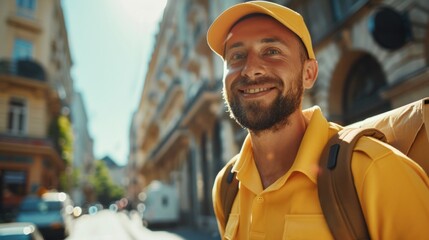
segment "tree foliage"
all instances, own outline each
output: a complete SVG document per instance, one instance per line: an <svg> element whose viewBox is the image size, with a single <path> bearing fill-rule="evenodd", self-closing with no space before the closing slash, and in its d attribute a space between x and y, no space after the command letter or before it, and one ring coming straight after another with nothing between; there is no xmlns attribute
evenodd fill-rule
<svg viewBox="0 0 429 240"><path fill-rule="evenodd" d="M73 157L73 134L72 127L70 121L66 116L62 115L58 118L59 134L59 138L58 140L62 150L61 154L67 165L71 165Z"/></svg>
<svg viewBox="0 0 429 240"><path fill-rule="evenodd" d="M51 123L49 131L49 135L53 142L55 147L59 153L65 164L66 171L62 172L60 176L60 190L68 192L72 186L76 186L78 180L76 174L80 174L74 172L74 169L68 170L72 166L73 156L73 132L71 123L68 117L64 115L58 115Z"/></svg>
<svg viewBox="0 0 429 240"><path fill-rule="evenodd" d="M118 200L124 196L124 190L119 186L113 183L108 169L105 163L101 160L97 160L95 164L95 173L91 178L91 182L94 187L97 198L100 203L104 206L108 206L112 203Z"/></svg>
<svg viewBox="0 0 429 240"><path fill-rule="evenodd" d="M72 164L73 154L73 134L72 127L70 121L68 117L63 115L59 115L51 124L50 129L50 136L53 141L55 146L59 152L62 158L65 162L68 167Z"/></svg>
<svg viewBox="0 0 429 240"><path fill-rule="evenodd" d="M63 191L68 192L72 189L70 188L75 188L79 186L79 180L81 176L81 172L80 169L67 167L65 172L64 170L60 175L60 190Z"/></svg>

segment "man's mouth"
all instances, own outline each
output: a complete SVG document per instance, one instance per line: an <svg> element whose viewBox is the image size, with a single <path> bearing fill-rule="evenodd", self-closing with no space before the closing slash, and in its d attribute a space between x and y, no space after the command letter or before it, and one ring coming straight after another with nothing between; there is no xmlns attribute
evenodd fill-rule
<svg viewBox="0 0 429 240"><path fill-rule="evenodd" d="M262 92L267 91L270 89L268 88L253 88L251 89L245 89L242 91L246 94L253 94Z"/></svg>

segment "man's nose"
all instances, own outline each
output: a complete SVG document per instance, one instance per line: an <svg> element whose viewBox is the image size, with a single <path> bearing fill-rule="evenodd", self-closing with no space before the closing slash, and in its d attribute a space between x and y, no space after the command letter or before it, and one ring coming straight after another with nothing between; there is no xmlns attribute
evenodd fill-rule
<svg viewBox="0 0 429 240"><path fill-rule="evenodd" d="M242 69L241 74L244 77L246 77L250 79L255 79L261 76L265 75L265 67L262 60L256 55L254 54L248 54L246 60L245 64Z"/></svg>

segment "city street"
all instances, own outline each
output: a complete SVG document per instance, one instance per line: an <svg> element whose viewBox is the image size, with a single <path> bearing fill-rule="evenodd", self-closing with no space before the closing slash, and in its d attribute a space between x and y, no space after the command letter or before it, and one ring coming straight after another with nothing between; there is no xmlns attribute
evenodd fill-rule
<svg viewBox="0 0 429 240"><path fill-rule="evenodd" d="M119 239L124 240L144 240L148 239L177 240L218 240L219 236L216 234L203 232L187 228L179 227L173 229L152 231L144 227L138 213L132 213L128 215L126 212L115 212L107 210L103 210L93 215L84 215L78 218L74 222L73 231L67 240L115 240Z"/></svg>

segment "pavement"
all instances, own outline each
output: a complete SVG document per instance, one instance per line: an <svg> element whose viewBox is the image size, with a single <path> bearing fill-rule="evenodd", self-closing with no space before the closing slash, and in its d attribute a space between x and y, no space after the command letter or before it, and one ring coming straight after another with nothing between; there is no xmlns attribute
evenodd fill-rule
<svg viewBox="0 0 429 240"><path fill-rule="evenodd" d="M71 233L67 240L114 240L118 239L125 240L148 240L152 239L173 240L221 240L217 230L199 229L188 226L177 225L171 226L159 226L155 228L148 228L144 226L141 217L135 212L128 213L126 212L115 212L108 210L102 210L92 215L87 214L75 219L73 223L73 228Z"/></svg>

